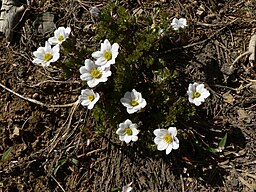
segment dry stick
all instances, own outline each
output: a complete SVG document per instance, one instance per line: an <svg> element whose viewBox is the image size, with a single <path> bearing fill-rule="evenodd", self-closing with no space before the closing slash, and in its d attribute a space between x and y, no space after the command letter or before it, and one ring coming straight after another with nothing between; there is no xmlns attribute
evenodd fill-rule
<svg viewBox="0 0 256 192"><path fill-rule="evenodd" d="M252 52L250 51L251 50L247 51L240 55L233 61L232 66L240 60L238 59L240 59L244 56L251 54L252 56Z"/></svg>
<svg viewBox="0 0 256 192"><path fill-rule="evenodd" d="M27 85L30 87L36 87L46 83L62 83L60 84L64 83L62 84L66 83L68 84L69 83L76 83L77 84L81 82L77 81L64 81L50 80L44 80L46 81L42 81L36 84L32 85Z"/></svg>
<svg viewBox="0 0 256 192"><path fill-rule="evenodd" d="M18 93L17 93L3 85L3 84L0 83L0 86L6 90L23 99L36 104L40 105L44 107L53 108L59 108L72 107L76 102L77 104L77 101L73 103L66 104L60 105L51 105L45 104L39 101L23 96Z"/></svg>
<svg viewBox="0 0 256 192"><path fill-rule="evenodd" d="M183 178L181 173L180 176L181 184L182 192L185 192L185 190Z"/></svg>
<svg viewBox="0 0 256 192"><path fill-rule="evenodd" d="M61 189L63 192L65 192L64 188L63 188L53 175L52 174L50 175L52 178L57 184Z"/></svg>
<svg viewBox="0 0 256 192"><path fill-rule="evenodd" d="M240 176L238 178L242 184L246 185L249 189L253 192L255 191L253 186L246 181Z"/></svg>

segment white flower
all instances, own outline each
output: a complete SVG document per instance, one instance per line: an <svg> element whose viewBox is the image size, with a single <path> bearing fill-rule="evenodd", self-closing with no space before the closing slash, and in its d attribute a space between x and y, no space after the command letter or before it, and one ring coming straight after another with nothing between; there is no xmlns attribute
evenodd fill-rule
<svg viewBox="0 0 256 192"><path fill-rule="evenodd" d="M122 191L120 192L131 192L132 190L132 186L131 188L132 183L132 182L127 185L122 187Z"/></svg>
<svg viewBox="0 0 256 192"><path fill-rule="evenodd" d="M119 45L116 43L115 43L111 46L110 42L106 39L105 39L104 43L101 43L101 50L96 52L92 53L92 57L96 59L96 60L95 64L98 65L106 67L108 67L112 64L115 64L115 60L118 54Z"/></svg>
<svg viewBox="0 0 256 192"><path fill-rule="evenodd" d="M105 82L109 79L107 77L111 76L111 73L110 68L105 68L95 65L95 64L92 60L88 59L86 59L84 63L86 65L79 68L81 69L79 70L81 74L80 78L83 80L87 81L88 86L92 88L99 84L101 82Z"/></svg>
<svg viewBox="0 0 256 192"><path fill-rule="evenodd" d="M161 151L164 150L166 150L166 154L169 154L174 148L174 150L179 148L179 141L177 137L176 138L177 132L177 131L176 127L169 127L167 131L167 129L158 129L154 130L155 137L154 142L157 146L157 149Z"/></svg>
<svg viewBox="0 0 256 192"><path fill-rule="evenodd" d="M92 109L96 103L99 99L100 97L98 93L94 93L94 91L89 89L84 89L86 90L81 90L81 94L78 99L81 101L81 105L83 106L87 106L89 108L87 109Z"/></svg>
<svg viewBox="0 0 256 192"><path fill-rule="evenodd" d="M195 83L193 84L189 84L188 91L187 90L188 98L190 103L194 103L197 106L201 105L201 103L205 101L205 100L210 94L208 90L204 88L204 84L201 84Z"/></svg>
<svg viewBox="0 0 256 192"><path fill-rule="evenodd" d="M49 38L48 41L51 45L61 44L68 38L71 31L71 28L70 27L64 28L66 27L59 27L58 29L54 31L54 37Z"/></svg>
<svg viewBox="0 0 256 192"><path fill-rule="evenodd" d="M94 6L93 8L92 6L89 10L90 13L93 18L97 18L99 16L100 12L100 10L98 8Z"/></svg>
<svg viewBox="0 0 256 192"><path fill-rule="evenodd" d="M187 25L187 20L184 18L179 18L181 19L174 18L172 21L171 26L172 26L174 30L178 30L180 28L185 28Z"/></svg>
<svg viewBox="0 0 256 192"><path fill-rule="evenodd" d="M123 98L120 99L121 103L126 107L127 107L127 112L130 114L134 113L140 110L145 107L147 103L146 102L144 98L143 100L141 93L136 91L137 90L133 89L132 92L126 92Z"/></svg>
<svg viewBox="0 0 256 192"><path fill-rule="evenodd" d="M34 51L33 54L35 57L33 61L32 62L39 65L40 64L44 67L48 67L52 61L53 62L54 62L58 60L60 56L59 51L59 45L55 45L52 49L51 46L46 40L45 45L45 47L40 47L36 50L38 51Z"/></svg>
<svg viewBox="0 0 256 192"><path fill-rule="evenodd" d="M138 136L137 136L139 132L137 129L137 124L133 124L128 118L125 122L119 124L119 128L117 129L116 134L118 134L121 141L126 141L124 142L129 143L131 141L136 141L138 140Z"/></svg>

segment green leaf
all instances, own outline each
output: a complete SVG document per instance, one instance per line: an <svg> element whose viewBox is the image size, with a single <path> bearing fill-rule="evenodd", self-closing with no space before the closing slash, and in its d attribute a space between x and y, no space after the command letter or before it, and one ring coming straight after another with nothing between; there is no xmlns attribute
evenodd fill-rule
<svg viewBox="0 0 256 192"><path fill-rule="evenodd" d="M226 144L227 136L227 132L225 135L219 143L219 146L220 148L224 148Z"/></svg>
<svg viewBox="0 0 256 192"><path fill-rule="evenodd" d="M2 159L3 161L7 159L9 156L13 148L14 147L9 147L9 149L4 152L2 156Z"/></svg>
<svg viewBox="0 0 256 192"><path fill-rule="evenodd" d="M54 169L54 174L56 177L57 172L61 166L62 166L66 163L66 159L63 159L59 161L59 165Z"/></svg>
<svg viewBox="0 0 256 192"><path fill-rule="evenodd" d="M215 153L219 152L214 148L208 147L207 150L215 154Z"/></svg>
<svg viewBox="0 0 256 192"><path fill-rule="evenodd" d="M79 162L77 159L73 158L71 159L73 160L71 160L74 165L78 166Z"/></svg>
<svg viewBox="0 0 256 192"><path fill-rule="evenodd" d="M116 192L120 190L119 188L113 188L112 187L111 192Z"/></svg>

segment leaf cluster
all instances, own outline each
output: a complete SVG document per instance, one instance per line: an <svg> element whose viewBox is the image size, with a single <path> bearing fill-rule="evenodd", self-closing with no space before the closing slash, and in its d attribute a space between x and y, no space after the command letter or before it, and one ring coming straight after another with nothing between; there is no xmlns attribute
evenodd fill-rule
<svg viewBox="0 0 256 192"><path fill-rule="evenodd" d="M144 12L139 15L135 15L131 13L124 7L117 3L111 2L106 6L101 15L96 38L98 41L107 39L112 43L117 43L122 47L115 64L110 68L113 74L107 83L99 87L100 90L103 94L101 102L93 111L94 118L99 122L98 132L105 132L109 126L116 131L118 124L128 119L140 125L141 134L147 135L150 130L151 134L155 128L166 128L177 123L178 119L182 121L188 121L195 111L194 108L188 107L188 103L184 97L186 89L180 80L183 74L177 70L171 59L172 55L163 53L166 48L173 46L172 41L168 36L161 36L156 30L151 27L155 20ZM145 110L139 113L131 114L127 113L125 107L121 104L120 100L127 91L131 91L133 88L140 92L147 102ZM168 30L169 26L167 26L168 22L164 21L165 26L160 26L169 34Z"/></svg>

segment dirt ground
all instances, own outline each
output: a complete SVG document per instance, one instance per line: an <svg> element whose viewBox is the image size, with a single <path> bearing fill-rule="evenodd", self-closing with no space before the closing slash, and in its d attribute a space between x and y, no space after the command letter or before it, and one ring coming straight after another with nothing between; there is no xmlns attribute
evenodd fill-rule
<svg viewBox="0 0 256 192"><path fill-rule="evenodd" d="M194 81L205 82L211 90L211 100L205 104L204 110L198 110L196 117L199 123L194 125L202 128L207 137L217 137L226 131L228 135L227 146L220 156L206 156L181 146L179 150L170 156L155 154L151 153L141 146L135 144L129 147L120 146L114 136L115 132L111 130L100 136L95 133L94 127L96 123L90 115L90 111L81 106L73 105L54 108L49 105L62 105L76 102L83 85L79 77L79 73L75 67L70 69L71 76L67 78L57 67L47 70L32 63L33 57L32 53L52 35L54 30L44 31L37 24L43 13L52 13L56 27L63 26L70 26L72 30L71 38L76 39L76 45L78 49L84 45L92 46L91 41L96 34L97 22L90 16L89 7L96 6L101 10L108 1L93 1L73 0L59 1L49 0L32 4L26 11L15 30L15 40L10 45L1 35L0 54L0 83L4 86L0 86L0 157L10 148L10 153L6 159L0 161L0 191L41 191L102 191L111 192L133 181L133 191L172 192L214 191L239 192L256 191L256 111L256 62L250 62L248 50L249 42L256 29L256 1L244 0L223 1L211 0L195 0L127 1L123 4L131 4L134 10L140 8L149 11L152 7L156 6L169 11L169 17L184 17L188 20L190 37L187 44L176 49L181 49L187 54L183 65L179 69ZM42 102L37 104L29 101L23 97L36 100ZM68 53L71 58L73 53Z"/></svg>

